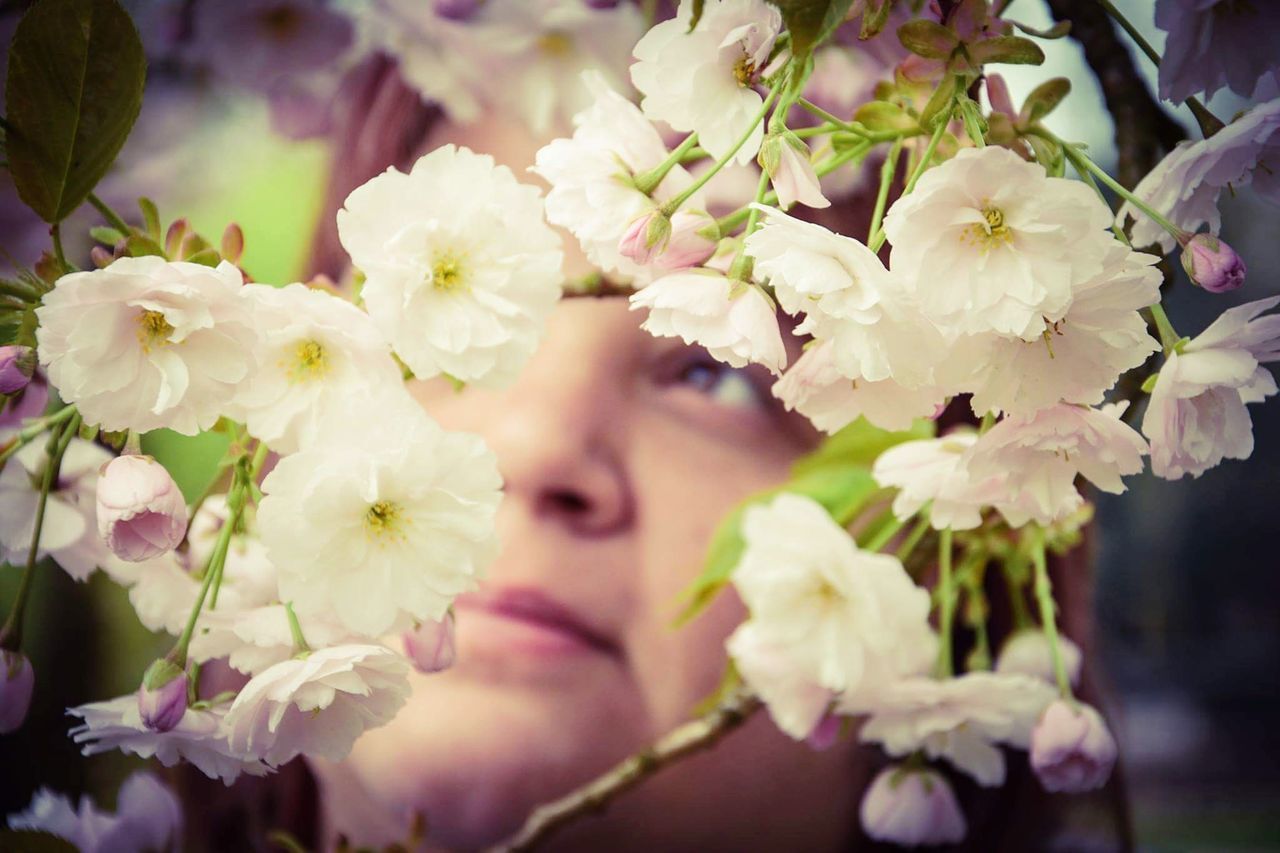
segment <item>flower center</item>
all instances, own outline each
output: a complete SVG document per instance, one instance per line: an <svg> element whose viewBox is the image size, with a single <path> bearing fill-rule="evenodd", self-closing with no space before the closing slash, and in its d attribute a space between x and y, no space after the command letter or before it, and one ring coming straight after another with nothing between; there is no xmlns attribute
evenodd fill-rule
<svg viewBox="0 0 1280 853"><path fill-rule="evenodd" d="M451 251L437 253L434 257L431 270L431 283L435 289L444 292L450 292L465 289L467 284L465 272L461 259Z"/></svg>
<svg viewBox="0 0 1280 853"><path fill-rule="evenodd" d="M401 505L393 501L385 500L379 500L369 506L365 514L365 527L367 535L371 538L377 540L393 540L403 538L403 534L400 529L403 525L403 511Z"/></svg>
<svg viewBox="0 0 1280 853"><path fill-rule="evenodd" d="M545 55L553 57L563 57L572 53L573 47L572 39L566 34L555 31L546 33L539 38L537 44L539 50Z"/></svg>
<svg viewBox="0 0 1280 853"><path fill-rule="evenodd" d="M330 370L331 366L326 349L321 343L313 339L309 339L298 342L295 346L293 358L287 370L287 375L290 382L296 383L314 380L322 377Z"/></svg>
<svg viewBox="0 0 1280 853"><path fill-rule="evenodd" d="M754 78L756 71L756 65L750 58L744 49L742 57L738 59L734 66L733 72L735 79L741 87L745 87L749 86Z"/></svg>
<svg viewBox="0 0 1280 853"><path fill-rule="evenodd" d="M164 346L169 343L169 339L175 330L173 326L169 323L163 313L155 310L147 310L138 316L137 321L138 325L137 336L144 353L150 352L153 346Z"/></svg>
<svg viewBox="0 0 1280 853"><path fill-rule="evenodd" d="M962 242L971 241L985 252L1000 244L1009 244L1012 240L1012 232L1010 228L1005 222L1005 215L1001 209L988 204L983 207L981 211L984 222L971 224L965 231Z"/></svg>

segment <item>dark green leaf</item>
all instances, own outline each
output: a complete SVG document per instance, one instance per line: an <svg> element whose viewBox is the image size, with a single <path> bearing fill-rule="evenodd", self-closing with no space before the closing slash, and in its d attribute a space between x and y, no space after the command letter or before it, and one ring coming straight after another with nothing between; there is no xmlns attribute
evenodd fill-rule
<svg viewBox="0 0 1280 853"><path fill-rule="evenodd" d="M692 5L692 10L688 32L692 32L696 27L702 16L705 5L705 0L693 0Z"/></svg>
<svg viewBox="0 0 1280 853"><path fill-rule="evenodd" d="M1070 80L1060 77L1051 79L1039 85L1027 97L1020 111L1019 124L1025 127L1036 123L1052 112L1069 93L1071 89Z"/></svg>
<svg viewBox="0 0 1280 853"><path fill-rule="evenodd" d="M145 76L145 59L138 35L126 12L113 0L42 0L30 8L17 27L9 54L6 93L9 128L7 147L10 170L21 199L47 222L59 222L83 202L118 154L139 112Z"/></svg>
<svg viewBox="0 0 1280 853"><path fill-rule="evenodd" d="M815 47L827 39L846 18L854 0L771 0L781 11L786 30L790 33L792 54L798 56L809 54Z"/></svg>
<svg viewBox="0 0 1280 853"><path fill-rule="evenodd" d="M899 27L897 33L899 40L906 49L913 53L928 59L946 59L959 44L959 40L953 32L935 21L919 18L908 22Z"/></svg>

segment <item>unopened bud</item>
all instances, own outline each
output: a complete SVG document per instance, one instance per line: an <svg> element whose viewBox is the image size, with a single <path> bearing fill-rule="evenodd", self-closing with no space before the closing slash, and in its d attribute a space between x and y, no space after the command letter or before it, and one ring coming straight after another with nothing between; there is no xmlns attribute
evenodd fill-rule
<svg viewBox="0 0 1280 853"><path fill-rule="evenodd" d="M435 13L438 17L455 21L464 21L472 17L480 6L480 0L434 0L433 7Z"/></svg>
<svg viewBox="0 0 1280 853"><path fill-rule="evenodd" d="M112 252L101 246L93 246L90 251L90 259L96 268L104 268L114 261L117 257Z"/></svg>
<svg viewBox="0 0 1280 853"><path fill-rule="evenodd" d="M777 194L779 207L785 210L797 202L813 208L824 208L831 205L822 193L819 181L811 162L809 150L802 140L789 131L781 133L771 133L763 142L757 161L768 175Z"/></svg>
<svg viewBox="0 0 1280 853"><path fill-rule="evenodd" d="M31 701L34 683L34 671L28 658L20 652L0 649L0 734L12 733L21 727L27 715Z"/></svg>
<svg viewBox="0 0 1280 853"><path fill-rule="evenodd" d="M638 264L647 265L665 250L672 234L672 220L659 210L654 209L632 221L620 239L618 249L621 254Z"/></svg>
<svg viewBox="0 0 1280 853"><path fill-rule="evenodd" d="M1033 628L1016 631L1004 644L999 653L996 664L996 672L1004 674L1022 674L1040 678L1051 683L1056 683L1056 674L1048 639L1042 630ZM1082 664L1082 652L1076 644L1064 636L1058 636L1058 643L1069 681L1073 685L1078 685Z"/></svg>
<svg viewBox="0 0 1280 853"><path fill-rule="evenodd" d="M185 218L179 218L172 223L166 233L164 248L167 256L171 259L176 259L182 257L183 244L191 230L190 225Z"/></svg>
<svg viewBox="0 0 1280 853"><path fill-rule="evenodd" d="M1212 293L1223 293L1237 289L1243 285L1246 273L1246 267L1243 261L1230 246L1213 235L1206 233L1197 233L1184 243L1181 258L1183 268L1193 283Z"/></svg>
<svg viewBox="0 0 1280 853"><path fill-rule="evenodd" d="M1046 790L1052 792L1083 792L1101 787L1109 777L1117 755L1116 744L1106 724L1095 708L1060 698L1048 706L1032 732L1030 748L1030 761L1032 768Z"/></svg>
<svg viewBox="0 0 1280 853"><path fill-rule="evenodd" d="M138 691L139 712L143 723L148 729L159 732L167 732L176 727L184 716L187 706L189 679L186 672L168 659L162 658L153 662L144 675Z"/></svg>
<svg viewBox="0 0 1280 853"><path fill-rule="evenodd" d="M449 611L441 621L429 620L420 624L415 630L404 632L403 641L406 654L420 672L429 674L443 671L453 666L456 659L455 622L453 614Z"/></svg>
<svg viewBox="0 0 1280 853"><path fill-rule="evenodd" d="M238 264L243 254L244 248L244 235L240 226L235 223L230 223L225 227L220 244L220 254L222 258L233 264Z"/></svg>
<svg viewBox="0 0 1280 853"><path fill-rule="evenodd" d="M36 362L35 350L29 347L17 345L0 346L0 394L15 394L26 387L34 374Z"/></svg>
<svg viewBox="0 0 1280 853"><path fill-rule="evenodd" d="M867 835L873 839L911 847L961 842L967 830L965 819L951 786L943 776L933 770L913 770L895 764L880 772L864 794L860 809L861 823Z"/></svg>
<svg viewBox="0 0 1280 853"><path fill-rule="evenodd" d="M171 551L181 543L187 529L188 513L184 497L165 467L147 455L124 455L110 461L103 468L98 480L96 494L98 530L110 550L121 559L132 562L140 562Z"/></svg>

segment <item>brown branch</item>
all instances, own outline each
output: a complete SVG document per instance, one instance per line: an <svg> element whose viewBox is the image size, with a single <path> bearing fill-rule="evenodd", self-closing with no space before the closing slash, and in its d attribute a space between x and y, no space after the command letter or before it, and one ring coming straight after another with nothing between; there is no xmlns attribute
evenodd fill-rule
<svg viewBox="0 0 1280 853"><path fill-rule="evenodd" d="M1117 180L1131 189L1179 141L1185 137L1184 131L1164 110L1148 89L1136 68L1129 48L1119 37L1105 9L1093 0L1045 0L1055 21L1071 21L1071 36L1082 45L1087 62L1099 81L1107 108L1115 123L1115 142L1118 154Z"/></svg>
<svg viewBox="0 0 1280 853"><path fill-rule="evenodd" d="M647 749L625 760L600 777L560 799L537 808L513 837L490 849L490 853L513 853L532 849L561 827L581 816L602 810L619 795L635 786L661 769L689 755L709 748L742 724L761 708L760 700L744 689L738 689L727 696L715 710L670 732Z"/></svg>

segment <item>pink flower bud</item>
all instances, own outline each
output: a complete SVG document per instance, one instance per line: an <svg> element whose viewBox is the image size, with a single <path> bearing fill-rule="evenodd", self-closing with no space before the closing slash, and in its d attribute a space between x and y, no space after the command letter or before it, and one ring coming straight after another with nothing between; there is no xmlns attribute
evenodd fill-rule
<svg viewBox="0 0 1280 853"><path fill-rule="evenodd" d="M1059 699L1048 706L1031 734L1030 763L1045 789L1051 792L1082 792L1100 787L1107 781L1117 756L1116 744L1104 721L1095 709L1085 704Z"/></svg>
<svg viewBox="0 0 1280 853"><path fill-rule="evenodd" d="M29 710L34 684L34 671L28 658L19 652L4 649L0 654L0 734L9 734L19 729L23 723Z"/></svg>
<svg viewBox="0 0 1280 853"><path fill-rule="evenodd" d="M0 430L12 428L20 426L23 420L41 415L47 407L49 397L47 384L38 372L22 392L12 397L0 412Z"/></svg>
<svg viewBox="0 0 1280 853"><path fill-rule="evenodd" d="M186 530L188 517L186 503L179 489L165 468L149 456L123 455L107 463L101 472L97 486L97 515L99 532L112 552L125 561L140 562L170 551L181 542Z"/></svg>
<svg viewBox="0 0 1280 853"><path fill-rule="evenodd" d="M819 751L825 751L837 742L842 728L842 718L835 714L827 713L822 716L805 739L806 744L812 749Z"/></svg>
<svg viewBox="0 0 1280 853"><path fill-rule="evenodd" d="M419 671L428 674L440 672L452 667L456 658L455 635L455 622L453 614L449 611L441 621L427 621L422 623L414 630L404 632L403 639L405 653Z"/></svg>
<svg viewBox="0 0 1280 853"><path fill-rule="evenodd" d="M880 772L864 794L860 810L861 823L867 835L873 839L908 846L934 845L959 842L964 839L967 829L965 819L951 786L943 776L933 770L911 770L895 764Z"/></svg>
<svg viewBox="0 0 1280 853"><path fill-rule="evenodd" d="M812 164L807 146L793 134L788 132L784 134L771 134L764 140L758 158L760 165L768 174L778 198L778 206L785 210L797 202L813 208L824 208L831 205L822 193L818 178Z"/></svg>
<svg viewBox="0 0 1280 853"><path fill-rule="evenodd" d="M638 217L630 223L620 239L618 249L621 254L638 264L645 265L649 264L666 249L672 234L672 220L660 211L655 209Z"/></svg>
<svg viewBox="0 0 1280 853"><path fill-rule="evenodd" d="M138 691L139 712L144 725L153 731L166 732L177 726L182 719L187 708L189 681L187 673L169 660L162 658L153 662L145 674Z"/></svg>
<svg viewBox="0 0 1280 853"><path fill-rule="evenodd" d="M0 346L0 394L14 394L25 388L31 380L35 370L36 358L33 348L17 345Z"/></svg>
<svg viewBox="0 0 1280 853"><path fill-rule="evenodd" d="M474 15L480 4L480 0L434 0L433 8L437 16L448 20L459 21L465 21Z"/></svg>
<svg viewBox="0 0 1280 853"><path fill-rule="evenodd" d="M679 211L671 219L671 234L665 249L655 258L655 265L661 269L671 271L699 266L714 254L720 237L719 228L714 218L704 212Z"/></svg>
<svg viewBox="0 0 1280 853"><path fill-rule="evenodd" d="M1243 261L1229 245L1209 233L1198 233L1191 237L1184 245L1181 257L1183 267L1193 283L1212 293L1223 293L1237 289L1243 285L1246 273L1246 267Z"/></svg>
<svg viewBox="0 0 1280 853"><path fill-rule="evenodd" d="M1000 673L1029 675L1056 684L1056 676L1049 641L1041 629L1025 629L1014 633L1002 646L996 664L996 671ZM1070 683L1076 686L1079 681L1082 663L1082 655L1078 646L1066 637L1059 635L1059 646Z"/></svg>

